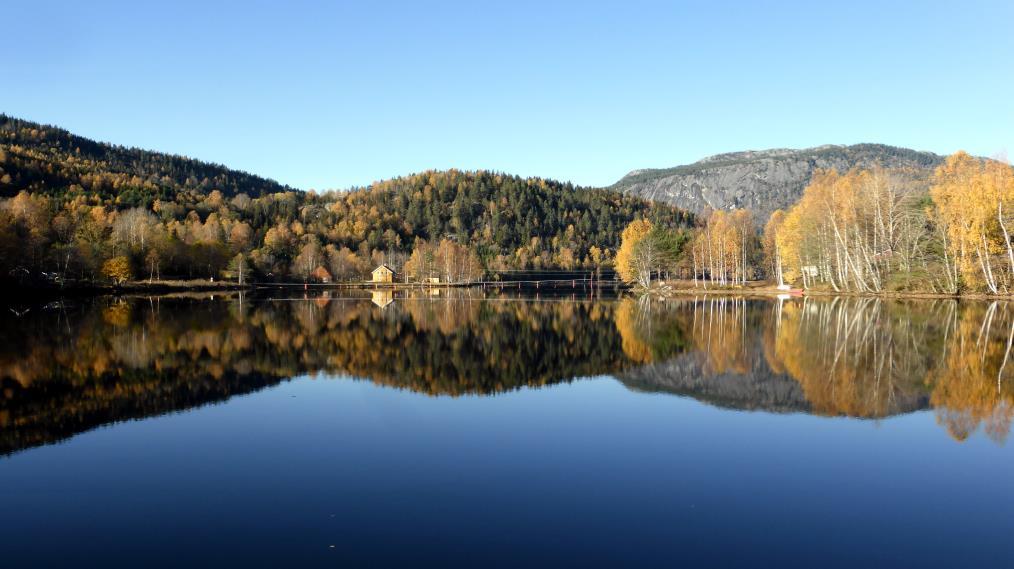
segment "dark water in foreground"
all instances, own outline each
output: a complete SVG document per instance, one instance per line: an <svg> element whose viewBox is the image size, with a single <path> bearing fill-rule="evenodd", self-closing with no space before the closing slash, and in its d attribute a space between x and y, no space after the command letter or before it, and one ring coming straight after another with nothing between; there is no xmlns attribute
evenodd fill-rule
<svg viewBox="0 0 1014 569"><path fill-rule="evenodd" d="M1014 567L1014 455L1007 440L1014 412L1014 305L943 301L805 300L692 300L646 304L631 300L485 297L465 291L446 297L271 298L232 295L93 300L7 311L0 324L0 560L4 567L89 566L418 566L422 565Z"/></svg>

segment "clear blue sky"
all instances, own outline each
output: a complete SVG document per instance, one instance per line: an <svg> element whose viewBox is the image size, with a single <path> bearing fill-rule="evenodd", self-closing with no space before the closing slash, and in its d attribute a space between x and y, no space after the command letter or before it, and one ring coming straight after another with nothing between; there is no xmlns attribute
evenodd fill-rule
<svg viewBox="0 0 1014 569"><path fill-rule="evenodd" d="M95 139L188 155L265 175L303 189L340 188L431 168L491 169L605 186L634 168L671 166L734 150L877 142L947 153L960 148L988 157L1012 149L1014 134L1014 2L974 2L714 2L459 2L136 2L30 0L4 3L0 112L59 126Z"/></svg>

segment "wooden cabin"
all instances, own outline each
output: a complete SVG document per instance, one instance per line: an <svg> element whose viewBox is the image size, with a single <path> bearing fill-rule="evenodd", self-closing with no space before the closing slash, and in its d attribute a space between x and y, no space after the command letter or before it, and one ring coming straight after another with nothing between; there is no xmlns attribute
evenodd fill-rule
<svg viewBox="0 0 1014 569"><path fill-rule="evenodd" d="M372 282L377 283L391 283L394 281L395 271L385 264L382 264L372 271Z"/></svg>
<svg viewBox="0 0 1014 569"><path fill-rule="evenodd" d="M425 284L440 284L440 278L438 277L428 277L424 280Z"/></svg>
<svg viewBox="0 0 1014 569"><path fill-rule="evenodd" d="M330 283L332 280L332 276L326 268L322 266L318 266L317 268L312 271L310 275L311 279L317 282L324 283Z"/></svg>

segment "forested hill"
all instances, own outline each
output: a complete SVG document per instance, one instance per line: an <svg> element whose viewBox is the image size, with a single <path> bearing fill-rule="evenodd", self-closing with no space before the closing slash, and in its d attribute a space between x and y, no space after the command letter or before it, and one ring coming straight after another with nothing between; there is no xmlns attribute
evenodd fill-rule
<svg viewBox="0 0 1014 569"><path fill-rule="evenodd" d="M274 181L219 165L175 155L103 143L79 136L60 128L19 119L0 114L0 195L10 197L22 190L58 195L96 195L124 206L149 205L156 199L177 200L181 193L204 194L216 189L228 196L244 193L252 197L292 189Z"/></svg>
<svg viewBox="0 0 1014 569"><path fill-rule="evenodd" d="M232 278L241 270L249 280L311 280L324 269L335 279L361 279L379 262L414 271L416 277L436 276L454 281L474 279L485 273L521 269L569 269L609 266L618 246L622 229L634 219L649 219L664 227L689 227L693 218L683 210L602 189L589 189L540 178L525 178L487 171L430 171L374 183L370 187L322 193L296 191L259 177L181 157L96 143L55 128L4 117L0 126L0 194L0 223L0 279L71 281L131 280L143 277ZM407 264L414 253L417 263Z"/></svg>
<svg viewBox="0 0 1014 569"><path fill-rule="evenodd" d="M608 188L630 195L667 203L698 213L711 209L749 208L758 214L758 219L766 219L774 209L789 207L797 201L816 170L835 169L843 173L855 168L905 168L927 173L944 161L942 157L935 154L879 144L858 144L850 146L828 145L800 150L784 149L738 152L715 155L691 164L671 168L634 170Z"/></svg>
<svg viewBox="0 0 1014 569"><path fill-rule="evenodd" d="M579 188L571 184L538 178L525 178L486 171L469 172L450 170L426 172L379 182L365 189L322 196L338 227L366 236L372 246L396 245L414 237L432 240L450 236L460 243L473 243L479 250L497 254L536 256L543 250L557 251L569 247L578 261L594 246L600 249L611 249L619 245L620 232L634 218L646 218L668 225L690 225L690 215L676 208L603 190ZM542 266L557 264L546 260Z"/></svg>

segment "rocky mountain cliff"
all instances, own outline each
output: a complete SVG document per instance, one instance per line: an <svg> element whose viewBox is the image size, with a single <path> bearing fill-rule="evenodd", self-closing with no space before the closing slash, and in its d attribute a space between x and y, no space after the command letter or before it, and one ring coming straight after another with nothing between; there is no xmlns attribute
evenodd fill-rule
<svg viewBox="0 0 1014 569"><path fill-rule="evenodd" d="M857 167L913 168L927 171L942 163L943 157L936 154L877 144L858 144L850 146L827 145L803 150L781 149L729 153L712 156L691 164L665 169L633 170L609 188L626 194L672 204L699 214L709 207L715 209L749 208L757 212L758 223L763 223L774 209L789 207L798 200L816 169L833 169L844 171Z"/></svg>
<svg viewBox="0 0 1014 569"><path fill-rule="evenodd" d="M691 397L697 400L720 408L781 413L791 412L810 413L811 407L800 384L787 375L773 372L761 359L754 359L750 373L712 373L707 370L707 355L699 352L691 352L666 361L646 365L622 372L615 377L627 387L635 391L654 393L666 393Z"/></svg>

